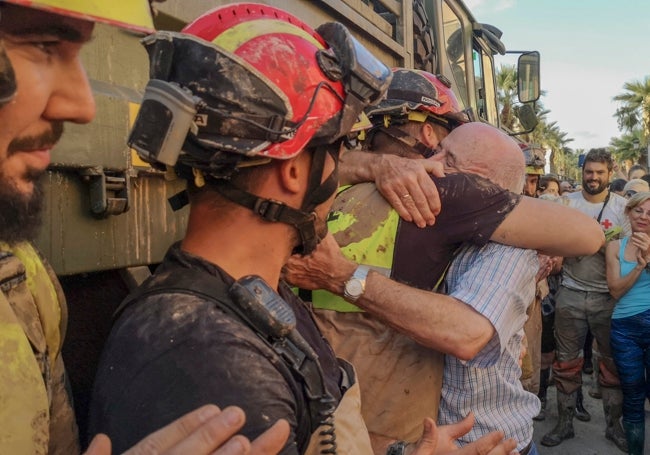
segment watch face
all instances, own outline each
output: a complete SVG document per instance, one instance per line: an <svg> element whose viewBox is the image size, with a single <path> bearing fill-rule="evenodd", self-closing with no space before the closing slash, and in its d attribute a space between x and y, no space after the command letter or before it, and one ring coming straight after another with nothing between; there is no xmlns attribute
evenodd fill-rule
<svg viewBox="0 0 650 455"><path fill-rule="evenodd" d="M357 279L352 279L346 283L345 290L348 295L352 297L357 297L362 294L364 289L362 281Z"/></svg>

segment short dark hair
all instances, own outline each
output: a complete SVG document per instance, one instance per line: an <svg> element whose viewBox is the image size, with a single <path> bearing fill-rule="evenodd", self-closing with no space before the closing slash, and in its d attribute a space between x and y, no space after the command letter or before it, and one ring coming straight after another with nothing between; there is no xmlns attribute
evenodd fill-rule
<svg viewBox="0 0 650 455"><path fill-rule="evenodd" d="M560 182L558 178L554 175L550 174L546 174L546 175L540 177L538 185L538 190L541 191L545 191L548 187L550 182L555 182L558 188L558 192L560 192L561 191Z"/></svg>
<svg viewBox="0 0 650 455"><path fill-rule="evenodd" d="M610 184L610 191L615 191L613 192L621 191L623 190L627 182L627 180L620 178L618 178L613 180Z"/></svg>
<svg viewBox="0 0 650 455"><path fill-rule="evenodd" d="M628 171L628 179L634 170L641 170L645 173L647 173L647 169L642 165L638 164L634 164L636 165L631 166L629 170Z"/></svg>
<svg viewBox="0 0 650 455"><path fill-rule="evenodd" d="M587 162L595 162L602 163L606 164L609 171L612 171L613 167L613 161L610 152L605 148L594 148L589 150L585 157L583 165L583 170Z"/></svg>

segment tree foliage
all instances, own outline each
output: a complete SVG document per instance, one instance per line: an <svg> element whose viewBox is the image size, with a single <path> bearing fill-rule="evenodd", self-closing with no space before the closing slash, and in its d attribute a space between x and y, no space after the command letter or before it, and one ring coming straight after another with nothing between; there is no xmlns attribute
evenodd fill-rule
<svg viewBox="0 0 650 455"><path fill-rule="evenodd" d="M556 122L548 121L549 110L545 109L542 102L538 101L535 105L535 110L540 123L532 132L522 135L521 139L529 143L534 143L549 151L550 172L560 176L575 179L577 174L577 157L567 145L574 140L568 137L568 133L562 131ZM501 126L510 130L516 130L518 126L516 115L518 106L517 93L517 72L514 65L503 65L498 69L496 77Z"/></svg>
<svg viewBox="0 0 650 455"><path fill-rule="evenodd" d="M613 153L618 160L628 160L634 162L639 162L647 165L647 152L650 136L650 76L646 76L643 80L629 81L624 84L622 93L612 98L618 103L618 107L614 115L623 134L618 138L613 138L610 143Z"/></svg>

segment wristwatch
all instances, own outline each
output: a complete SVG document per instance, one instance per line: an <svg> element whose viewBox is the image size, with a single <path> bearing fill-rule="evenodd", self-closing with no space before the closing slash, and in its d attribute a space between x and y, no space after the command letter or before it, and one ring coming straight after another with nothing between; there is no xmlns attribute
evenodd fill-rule
<svg viewBox="0 0 650 455"><path fill-rule="evenodd" d="M404 441L397 441L389 446L387 450L386 455L405 455L406 451L406 447L408 446L408 443Z"/></svg>
<svg viewBox="0 0 650 455"><path fill-rule="evenodd" d="M359 265L354 272L351 278L345 282L343 297L348 301L353 303L359 299L363 294L365 290L365 284L367 275L370 269L368 266L363 265Z"/></svg>

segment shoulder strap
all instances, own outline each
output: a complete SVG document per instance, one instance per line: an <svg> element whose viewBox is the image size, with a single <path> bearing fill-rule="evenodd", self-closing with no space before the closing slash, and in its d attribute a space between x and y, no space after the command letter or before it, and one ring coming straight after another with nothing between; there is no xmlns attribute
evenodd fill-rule
<svg viewBox="0 0 650 455"><path fill-rule="evenodd" d="M597 217L597 221L600 225L601 220L604 210L608 203L610 198L611 193L608 189L608 192L605 199L602 207Z"/></svg>

